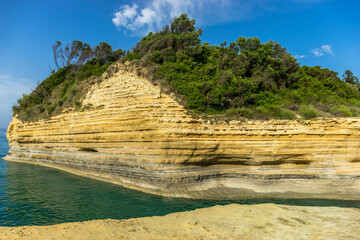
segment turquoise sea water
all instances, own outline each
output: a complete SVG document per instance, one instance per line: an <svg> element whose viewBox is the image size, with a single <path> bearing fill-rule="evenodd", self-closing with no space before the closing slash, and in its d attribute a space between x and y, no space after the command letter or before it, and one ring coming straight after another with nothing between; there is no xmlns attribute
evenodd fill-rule
<svg viewBox="0 0 360 240"><path fill-rule="evenodd" d="M313 200L315 199L298 200L246 199L235 201L209 201L169 198L161 197L127 189L120 186L74 175L54 169L29 164L0 161L0 226L47 225L66 222L111 218L116 219L123 219L159 215L163 215L174 212L184 211L221 204L236 203L244 204L273 203L296 205L355 207L360 208L360 201ZM0 129L0 159L7 154L8 144L5 135L6 129Z"/></svg>

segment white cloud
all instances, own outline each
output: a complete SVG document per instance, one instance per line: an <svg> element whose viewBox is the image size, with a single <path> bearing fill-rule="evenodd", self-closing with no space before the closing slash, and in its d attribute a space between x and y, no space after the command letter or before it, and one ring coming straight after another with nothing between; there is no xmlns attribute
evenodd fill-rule
<svg viewBox="0 0 360 240"><path fill-rule="evenodd" d="M306 57L306 55L295 55L294 57L298 59L301 59Z"/></svg>
<svg viewBox="0 0 360 240"><path fill-rule="evenodd" d="M138 6L135 4L133 4L131 8L129 5L124 5L121 9L120 11L114 13L114 17L112 20L116 27L126 27L132 30L131 26L130 28L131 23L134 19L136 17L137 13Z"/></svg>
<svg viewBox="0 0 360 240"><path fill-rule="evenodd" d="M333 53L332 49L330 45L324 45L322 46L321 47L321 48L324 52L329 54L333 54Z"/></svg>
<svg viewBox="0 0 360 240"><path fill-rule="evenodd" d="M319 56L323 56L325 54L329 54L333 55L334 53L332 49L331 45L322 45L321 47L313 49L311 52L316 56L319 57Z"/></svg>
<svg viewBox="0 0 360 240"><path fill-rule="evenodd" d="M137 4L133 3L132 2L132 6L126 5L122 6L119 11L116 11L112 20L116 27L120 28L124 28L133 32L138 32L139 35L145 34L150 31L156 31L163 27L167 23L174 17L179 15L183 12L191 12L195 5L201 5L201 1L196 3L192 1L188 0L176 1L178 0L153 0L147 7L140 9Z"/></svg>
<svg viewBox="0 0 360 240"><path fill-rule="evenodd" d="M316 56L322 56L324 54L322 50L320 48L316 48L312 50L312 53Z"/></svg>
<svg viewBox="0 0 360 240"><path fill-rule="evenodd" d="M215 23L230 22L241 20L253 17L263 10L266 11L276 11L277 7L275 6L282 6L284 0L239 0L237 1L225 0L153 0L147 2L144 6L140 7L134 2L130 5L124 5L120 7L118 11L115 11L112 20L116 27L120 29L129 31L134 34L139 35L143 35L151 31L157 31L170 22L170 20L182 13L187 13L191 19L196 16L196 20L199 25L205 24L210 25ZM295 4L303 4L296 0L290 0ZM306 0L305 2L311 2L316 0Z"/></svg>
<svg viewBox="0 0 360 240"><path fill-rule="evenodd" d="M157 21L157 13L153 10L149 8L146 8L141 10L141 14L139 14L136 18L134 22L134 26L141 26L148 25L150 26Z"/></svg>

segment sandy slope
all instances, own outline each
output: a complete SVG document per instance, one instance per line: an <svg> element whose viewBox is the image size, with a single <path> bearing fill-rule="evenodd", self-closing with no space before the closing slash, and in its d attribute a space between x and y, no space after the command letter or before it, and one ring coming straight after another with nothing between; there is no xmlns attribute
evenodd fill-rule
<svg viewBox="0 0 360 240"><path fill-rule="evenodd" d="M74 223L67 223L50 226L8 227L0 227L0 239L72 239L76 240L81 239L283 239L360 239L360 209L329 207L302 207L270 204L250 205L242 205L232 204L225 206L218 206L186 212L175 213L160 217L152 217L124 220L102 220Z"/></svg>

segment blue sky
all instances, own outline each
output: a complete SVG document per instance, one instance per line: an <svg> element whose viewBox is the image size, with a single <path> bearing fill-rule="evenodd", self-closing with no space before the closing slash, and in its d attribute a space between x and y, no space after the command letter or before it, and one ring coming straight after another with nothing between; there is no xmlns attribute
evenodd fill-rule
<svg viewBox="0 0 360 240"><path fill-rule="evenodd" d="M214 44L219 44L225 40L229 42L234 41L240 36L251 37L258 36L263 43L270 40L276 40L298 59L301 64L312 66L320 65L339 72L340 77L346 69L351 69L355 75L360 76L360 1L336 0L242 0L235 1L225 0L180 0L152 0L148 1L140 0L129 1L113 0L67 0L59 1L37 0L14 0L10 1L0 0L0 128L6 127L11 120L11 107L23 93L29 93L36 84L48 76L50 72L49 66L54 68L51 46L57 40L65 42L79 40L95 45L103 41L110 43L114 48L128 49L135 45L147 32L159 30L175 16L185 12L197 21L197 26L205 30L201 40Z"/></svg>

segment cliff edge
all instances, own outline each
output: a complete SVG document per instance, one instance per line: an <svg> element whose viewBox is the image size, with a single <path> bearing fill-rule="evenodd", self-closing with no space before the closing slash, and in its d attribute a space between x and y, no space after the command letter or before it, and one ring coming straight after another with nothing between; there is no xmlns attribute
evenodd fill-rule
<svg viewBox="0 0 360 240"><path fill-rule="evenodd" d="M46 120L24 123L15 117L8 128L7 135L10 147L9 153L4 159L8 161L19 161L53 167L81 175L119 184L133 189L165 196L220 199L227 198L261 197L276 198L318 198L341 199L360 199L360 118L303 120L235 121L212 124L209 120L194 119L186 114L186 110L172 98L164 93L146 79L129 70L127 66L117 63L117 72L103 74L103 81L92 86L82 104L92 108L79 112L69 111Z"/></svg>
<svg viewBox="0 0 360 240"><path fill-rule="evenodd" d="M252 239L275 240L281 239L288 240L303 240L314 239L318 240L359 239L360 231L359 225L360 217L359 209L328 207L318 207L290 206L270 204L244 205L231 204L226 206L218 206L186 212L173 213L165 216L161 216L122 220L98 220L74 223L67 223L50 226L0 227L0 238L9 240L16 239L36 240L47 239L70 239L78 240L101 239L105 240L110 239L182 239L239 239L248 240Z"/></svg>

